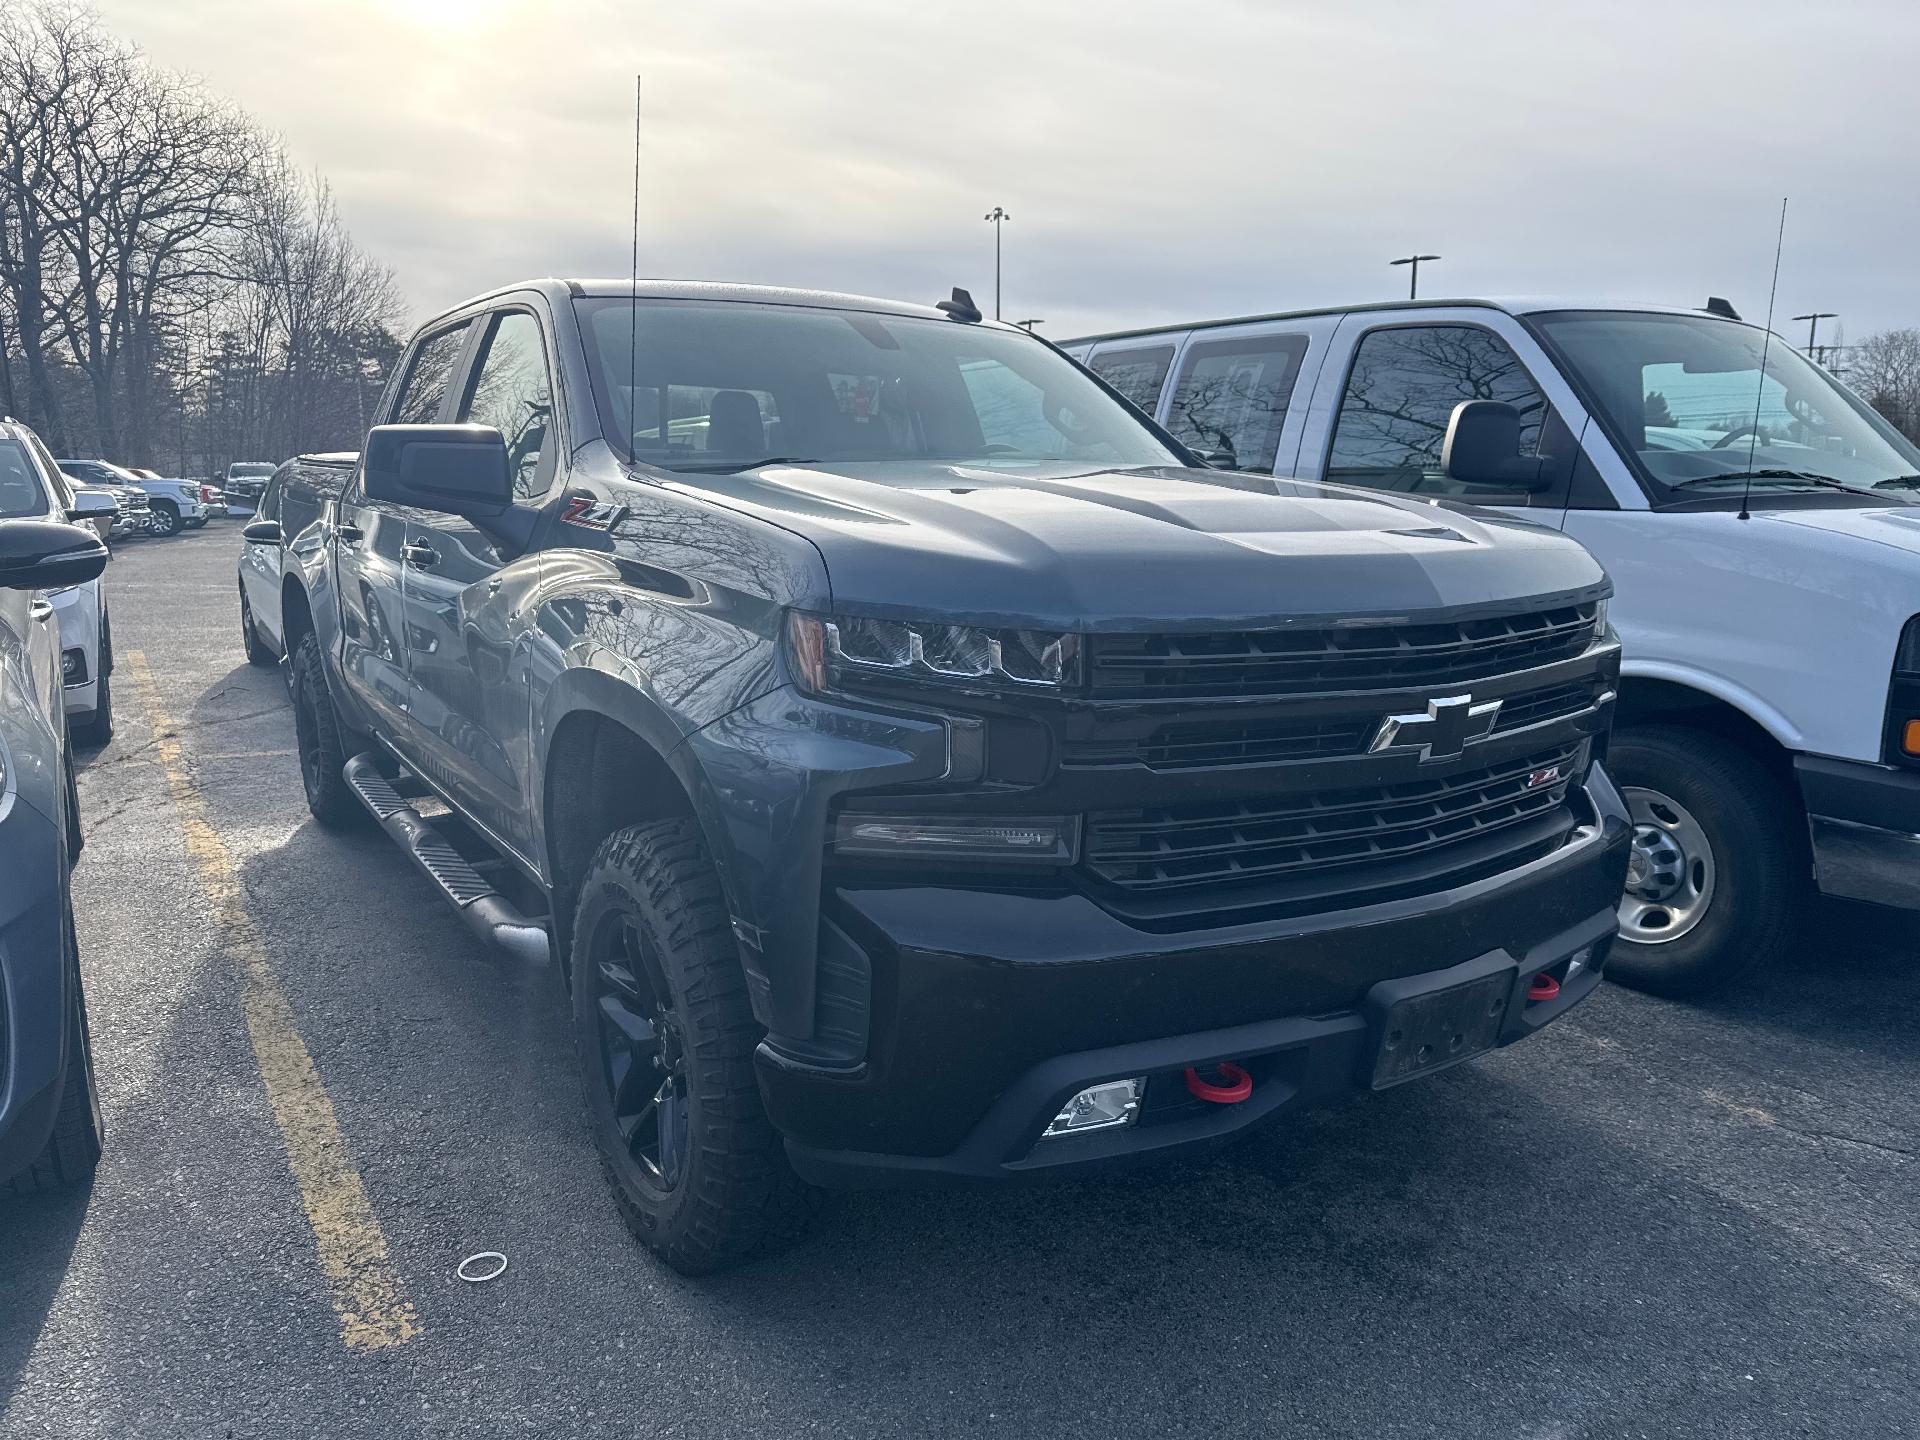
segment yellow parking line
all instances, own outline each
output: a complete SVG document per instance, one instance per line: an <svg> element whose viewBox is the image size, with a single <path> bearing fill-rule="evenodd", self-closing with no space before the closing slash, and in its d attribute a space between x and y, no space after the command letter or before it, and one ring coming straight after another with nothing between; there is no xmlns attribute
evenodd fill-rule
<svg viewBox="0 0 1920 1440"><path fill-rule="evenodd" d="M251 916L229 852L210 821L205 802L188 773L180 745L144 654L135 650L125 657L154 733L154 747L180 817L186 849L198 867L221 939L243 965L245 1019L256 1059L331 1289L343 1341L350 1349L371 1351L402 1345L420 1333L420 1321L389 1261L388 1246L310 1053L298 1033L291 1008L274 975L262 937Z"/></svg>

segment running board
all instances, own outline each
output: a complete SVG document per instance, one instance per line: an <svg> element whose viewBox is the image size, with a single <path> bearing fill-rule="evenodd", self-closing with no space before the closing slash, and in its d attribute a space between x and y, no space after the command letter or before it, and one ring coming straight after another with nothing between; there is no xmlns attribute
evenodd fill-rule
<svg viewBox="0 0 1920 1440"><path fill-rule="evenodd" d="M378 770L374 752L368 751L346 762L343 778L369 812L454 907L476 936L526 963L544 965L550 962L551 948L546 928L526 915L482 876L430 822L422 817Z"/></svg>

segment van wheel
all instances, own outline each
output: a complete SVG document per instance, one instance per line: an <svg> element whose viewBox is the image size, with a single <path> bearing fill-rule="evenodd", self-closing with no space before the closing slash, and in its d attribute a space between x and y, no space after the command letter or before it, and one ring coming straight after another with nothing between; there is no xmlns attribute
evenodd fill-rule
<svg viewBox="0 0 1920 1440"><path fill-rule="evenodd" d="M1752 755L1725 739L1682 726L1646 726L1617 732L1606 763L1630 808L1634 834L1626 886L1619 908L1620 934L1607 973L1628 986L1665 996L1695 995L1781 957L1793 942L1807 885L1808 865L1791 794Z"/></svg>
<svg viewBox="0 0 1920 1440"><path fill-rule="evenodd" d="M296 647L291 669L297 745L304 788L311 813L324 827L342 829L357 826L367 813L345 781L343 769L350 756L344 751L341 728L327 688L316 635L309 629Z"/></svg>
<svg viewBox="0 0 1920 1440"><path fill-rule="evenodd" d="M69 1043L60 1105L49 1140L36 1160L10 1183L14 1195L75 1186L92 1175L102 1154L103 1126L93 1068L90 1034L78 965L77 942L69 903L66 921L67 946L73 971L72 1003L69 1008Z"/></svg>
<svg viewBox="0 0 1920 1440"><path fill-rule="evenodd" d="M706 1274L748 1261L800 1236L820 1199L792 1171L759 1096L752 1059L760 1033L750 1010L742 967L714 868L694 821L676 818L620 830L600 845L583 882L572 934L575 1032L595 1142L622 1217L634 1235L683 1275Z"/></svg>

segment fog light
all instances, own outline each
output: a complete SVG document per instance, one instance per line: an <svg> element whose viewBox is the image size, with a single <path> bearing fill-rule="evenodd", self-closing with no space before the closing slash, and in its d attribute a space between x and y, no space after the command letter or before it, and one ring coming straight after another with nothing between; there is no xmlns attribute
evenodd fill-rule
<svg viewBox="0 0 1920 1440"><path fill-rule="evenodd" d="M1125 1126L1133 1122L1138 1113L1144 1086L1144 1076L1094 1086L1080 1092L1073 1097L1043 1132L1043 1138Z"/></svg>
<svg viewBox="0 0 1920 1440"><path fill-rule="evenodd" d="M840 854L895 857L945 855L970 859L1062 864L1073 861L1079 823L1075 817L925 817L848 813L837 818L833 847Z"/></svg>
<svg viewBox="0 0 1920 1440"><path fill-rule="evenodd" d="M83 683L87 677L87 670L84 650L79 648L63 650L61 659L63 684L72 685Z"/></svg>

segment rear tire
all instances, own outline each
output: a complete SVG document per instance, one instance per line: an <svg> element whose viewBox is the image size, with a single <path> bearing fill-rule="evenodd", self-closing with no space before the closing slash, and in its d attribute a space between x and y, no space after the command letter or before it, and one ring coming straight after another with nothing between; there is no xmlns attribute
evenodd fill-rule
<svg viewBox="0 0 1920 1440"><path fill-rule="evenodd" d="M67 947L73 974L72 1002L69 1008L69 1043L60 1104L47 1145L27 1170L12 1179L9 1189L14 1196L76 1186L92 1176L101 1157L104 1132L93 1068L90 1034L78 964L77 943L69 904L66 922Z"/></svg>
<svg viewBox="0 0 1920 1440"><path fill-rule="evenodd" d="M1797 807L1788 789L1757 758L1725 738L1685 726L1654 725L1617 731L1606 765L1636 814L1636 853L1621 909L1622 933L1606 969L1614 980L1651 993L1674 997L1701 994L1752 968L1773 964L1791 947L1809 884L1809 868ZM1682 902L1668 907L1660 893L1673 887ZM1662 927L1674 931L1670 939L1658 939ZM1685 902L1705 890L1697 906Z"/></svg>
<svg viewBox="0 0 1920 1440"><path fill-rule="evenodd" d="M367 813L343 778L343 767L351 756L345 752L341 728L328 690L316 636L309 630L296 647L291 668L297 744L308 807L320 825L335 829L353 828L363 822Z"/></svg>
<svg viewBox="0 0 1920 1440"><path fill-rule="evenodd" d="M695 822L673 819L617 831L599 846L582 884L572 934L575 1033L595 1143L621 1215L634 1236L683 1275L709 1274L759 1257L800 1237L816 1212L821 1196L796 1177L761 1101L752 1060L761 1032L751 1013L741 963L715 870Z"/></svg>

